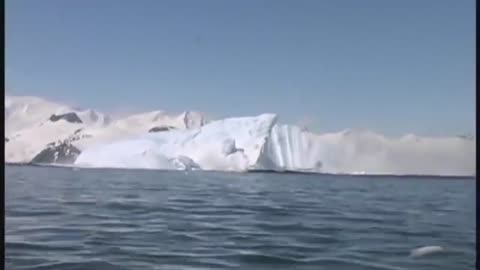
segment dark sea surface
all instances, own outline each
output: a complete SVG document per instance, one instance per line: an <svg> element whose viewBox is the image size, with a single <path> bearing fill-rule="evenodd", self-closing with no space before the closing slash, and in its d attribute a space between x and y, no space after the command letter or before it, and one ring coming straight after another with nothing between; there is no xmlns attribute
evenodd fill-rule
<svg viewBox="0 0 480 270"><path fill-rule="evenodd" d="M6 240L6 269L242 269L436 269L475 269L475 179L347 176L258 173L246 174L194 172L171 172L128 170L73 170L69 168L16 167L6 166L5 236ZM415 258L409 256L412 250L420 246L443 246L443 252Z"/></svg>

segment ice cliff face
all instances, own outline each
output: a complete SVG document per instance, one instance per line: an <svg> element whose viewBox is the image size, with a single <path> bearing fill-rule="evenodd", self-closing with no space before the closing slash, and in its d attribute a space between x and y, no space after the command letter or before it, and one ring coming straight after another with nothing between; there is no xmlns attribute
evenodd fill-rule
<svg viewBox="0 0 480 270"><path fill-rule="evenodd" d="M475 169L476 140L456 137L431 138L427 137L420 137L409 135L398 138L390 138L368 131L347 131L335 133L316 134L300 130L298 127L285 125L275 125L272 129L268 141L265 147L266 155L276 166L290 170L296 170L335 173L342 173L355 174L359 173L378 174L414 174L423 175L427 174L438 175L474 175Z"/></svg>

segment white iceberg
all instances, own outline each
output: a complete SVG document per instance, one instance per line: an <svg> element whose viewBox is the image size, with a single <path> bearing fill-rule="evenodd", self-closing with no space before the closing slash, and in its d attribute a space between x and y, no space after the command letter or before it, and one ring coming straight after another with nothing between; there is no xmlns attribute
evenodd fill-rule
<svg viewBox="0 0 480 270"><path fill-rule="evenodd" d="M207 170L240 171L257 168L259 159L261 159L262 150L276 120L276 116L272 114L266 114L255 117L231 118L212 122L200 128L179 130L173 130L166 132L151 133L140 136L138 138L111 143L89 148L82 152L74 164L81 166L120 168L145 168L166 169L190 167L194 164L200 169Z"/></svg>
<svg viewBox="0 0 480 270"><path fill-rule="evenodd" d="M199 128L178 130L142 135L137 138L91 147L82 152L76 161L77 166L125 168L183 169L193 167L204 170L236 171L257 170L285 170L332 173L365 174L473 175L475 171L475 140L456 137L446 138L423 138L408 136L393 139L368 131L349 131L319 135L304 131L295 126L277 124L277 117L273 114L266 114L255 117L229 118L212 122Z"/></svg>

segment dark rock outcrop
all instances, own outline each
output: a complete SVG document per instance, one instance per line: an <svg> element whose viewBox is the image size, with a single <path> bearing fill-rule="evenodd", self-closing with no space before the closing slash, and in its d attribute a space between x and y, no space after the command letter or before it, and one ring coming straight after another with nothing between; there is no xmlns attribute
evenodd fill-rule
<svg viewBox="0 0 480 270"><path fill-rule="evenodd" d="M154 127L148 130L150 131L147 132L151 133L160 132L170 131L169 130L175 129L175 127L169 126L165 127Z"/></svg>
<svg viewBox="0 0 480 270"><path fill-rule="evenodd" d="M81 119L79 118L77 114L73 112L71 112L67 113L58 115L53 114L49 119L50 121L54 122L58 121L62 119L70 123L83 123Z"/></svg>
<svg viewBox="0 0 480 270"><path fill-rule="evenodd" d="M52 142L46 145L46 148L39 153L32 159L31 163L33 164L37 163L46 164L73 164L78 156L82 152L71 143L84 139L92 138L92 135L81 133L84 131L81 127L64 140L60 140L56 142Z"/></svg>
<svg viewBox="0 0 480 270"><path fill-rule="evenodd" d="M67 141L62 142L48 144L47 147L38 154L32 159L32 163L53 164L73 164L78 156L81 152L80 150L71 144Z"/></svg>
<svg viewBox="0 0 480 270"><path fill-rule="evenodd" d="M83 139L85 139L93 137L93 136L89 134L85 134L81 133L82 131L82 129L80 129L76 131L75 130L74 134L70 135L66 140L67 141L70 143Z"/></svg>

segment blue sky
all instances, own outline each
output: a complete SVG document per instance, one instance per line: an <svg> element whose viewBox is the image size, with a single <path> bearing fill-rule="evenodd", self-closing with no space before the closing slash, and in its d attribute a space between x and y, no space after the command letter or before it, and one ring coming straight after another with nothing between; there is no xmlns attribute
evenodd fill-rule
<svg viewBox="0 0 480 270"><path fill-rule="evenodd" d="M306 122L318 131L335 131L347 128L366 128L393 135L412 133L424 135L453 135L475 132L475 0L408 0L396 1L374 0L332 0L272 1L252 0L233 1L217 0L101 0L66 1L62 0L6 0L6 75L8 91L18 95L33 95L109 112L122 110L139 111L158 109L178 112L189 109L203 111L218 117L248 115L269 112L278 113L283 122L295 124Z"/></svg>

